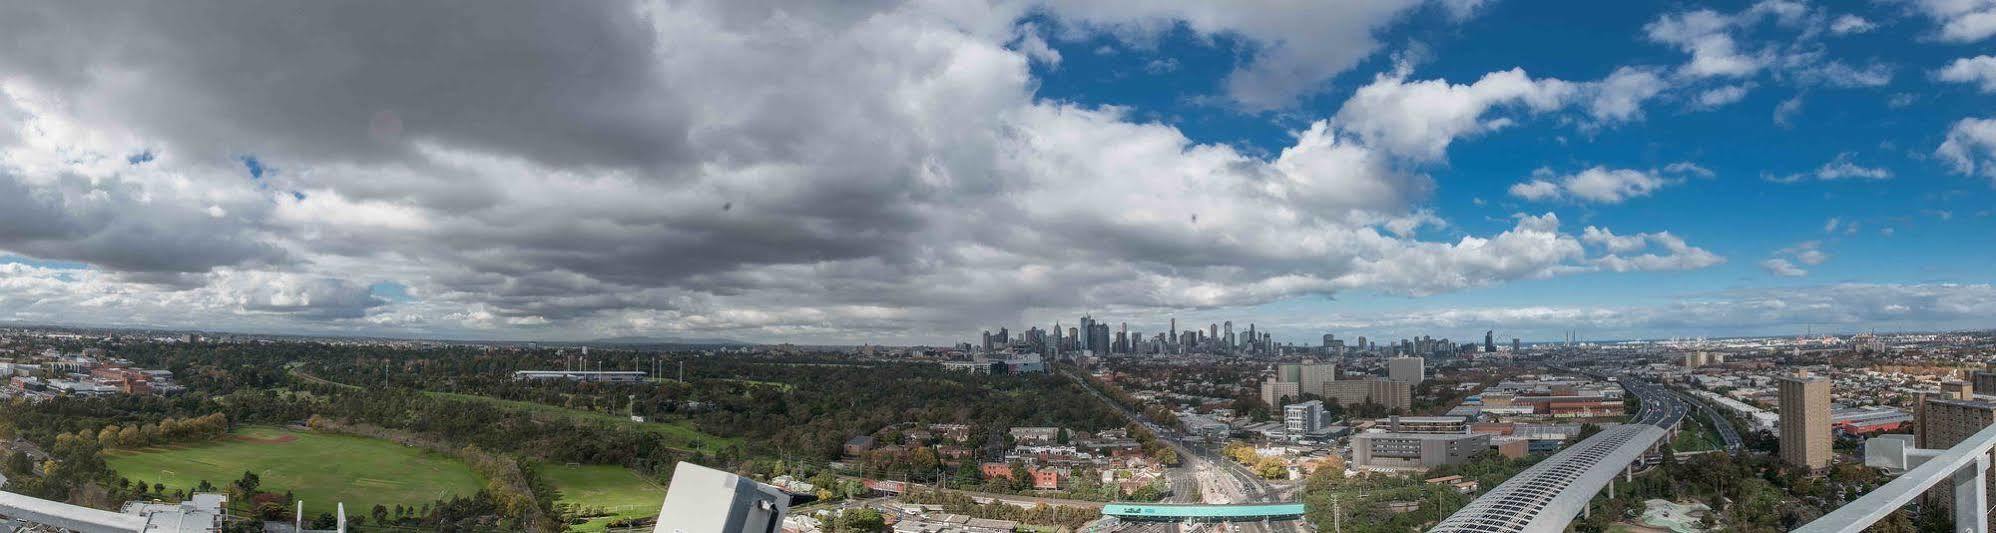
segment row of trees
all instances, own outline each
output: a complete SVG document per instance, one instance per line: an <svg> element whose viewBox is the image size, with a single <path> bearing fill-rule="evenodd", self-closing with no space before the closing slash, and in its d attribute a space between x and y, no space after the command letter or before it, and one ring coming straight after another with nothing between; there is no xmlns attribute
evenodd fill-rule
<svg viewBox="0 0 1996 533"><path fill-rule="evenodd" d="M1074 528L1100 517L1100 511L1094 508L1039 505L1028 509L1000 502L985 504L976 503L970 496L959 493L939 491L913 491L903 495L902 499L911 503L940 505L948 512L982 518L1016 521L1029 524L1059 526Z"/></svg>
<svg viewBox="0 0 1996 533"><path fill-rule="evenodd" d="M227 418L223 413L213 413L205 416L186 418L167 417L156 424L121 426L114 424L107 425L98 431L93 439L106 448L140 448L157 445L218 439L227 434L230 428ZM80 439L87 436L84 432L79 432L76 437Z"/></svg>
<svg viewBox="0 0 1996 533"><path fill-rule="evenodd" d="M1288 475L1287 464L1281 459L1277 457L1262 457L1253 446L1239 441L1233 441L1223 448L1224 455L1247 467L1257 475L1265 479L1285 479Z"/></svg>

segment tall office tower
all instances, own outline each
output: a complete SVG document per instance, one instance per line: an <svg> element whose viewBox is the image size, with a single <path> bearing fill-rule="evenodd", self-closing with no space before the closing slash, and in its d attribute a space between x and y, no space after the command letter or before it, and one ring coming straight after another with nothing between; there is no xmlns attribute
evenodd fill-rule
<svg viewBox="0 0 1996 533"><path fill-rule="evenodd" d="M1780 378L1778 387L1779 417L1779 450L1781 459L1789 464L1819 471L1828 467L1831 456L1830 392L1831 384L1829 380L1821 377L1790 376Z"/></svg>
<svg viewBox="0 0 1996 533"><path fill-rule="evenodd" d="M1111 342L1110 328L1107 324L1098 322L1093 324L1093 328L1089 335L1089 343L1098 355L1110 352Z"/></svg>
<svg viewBox="0 0 1996 533"><path fill-rule="evenodd" d="M1000 346L1010 345L1009 329L1005 327L1001 327L995 338L995 342Z"/></svg>
<svg viewBox="0 0 1996 533"><path fill-rule="evenodd" d="M1122 322L1118 331L1115 336L1116 350L1122 353L1133 353L1134 341L1129 335L1127 322Z"/></svg>
<svg viewBox="0 0 1996 533"><path fill-rule="evenodd" d="M1064 346L1062 344L1063 340L1062 333L1062 328L1057 321L1052 330L1051 352L1056 355L1063 351Z"/></svg>
<svg viewBox="0 0 1996 533"><path fill-rule="evenodd" d="M1222 338L1223 338L1223 345L1229 348L1233 348L1235 345L1235 337L1231 321L1225 321Z"/></svg>
<svg viewBox="0 0 1996 533"><path fill-rule="evenodd" d="M1519 338L1513 338L1511 341L1512 352L1517 353L1521 352L1521 343Z"/></svg>
<svg viewBox="0 0 1996 533"><path fill-rule="evenodd" d="M1082 337L1077 341L1082 341L1082 349L1094 349L1097 356L1109 350L1093 344L1096 339L1096 318L1091 315L1082 315Z"/></svg>
<svg viewBox="0 0 1996 533"><path fill-rule="evenodd" d="M1056 323L1051 331L1051 335L1046 341L1043 355L1050 362L1057 358L1060 352L1061 332L1060 326Z"/></svg>
<svg viewBox="0 0 1996 533"><path fill-rule="evenodd" d="M1930 397L1919 402L1920 410L1915 422L1916 446L1929 449L1944 449L1953 447L1992 424L1996 424L1996 404L1988 401ZM1944 515L1951 514L1954 500L1952 484L1943 482L1927 492L1928 502L1942 508ZM1996 491L1996 462L1992 462L1992 468L1984 474L1986 490Z"/></svg>
<svg viewBox="0 0 1996 533"><path fill-rule="evenodd" d="M1496 347L1494 343L1494 331L1488 331L1487 329L1484 341L1484 351L1487 353L1493 353L1496 351Z"/></svg>
<svg viewBox="0 0 1996 533"><path fill-rule="evenodd" d="M981 347L982 351L988 352L993 350L993 335L988 329L982 332L982 338Z"/></svg>
<svg viewBox="0 0 1996 533"><path fill-rule="evenodd" d="M1206 336L1210 343L1217 340L1219 336L1219 324L1209 324L1208 332Z"/></svg>
<svg viewBox="0 0 1996 533"><path fill-rule="evenodd" d="M1370 347L1365 336L1359 336L1356 343L1358 351L1369 351Z"/></svg>
<svg viewBox="0 0 1996 533"><path fill-rule="evenodd" d="M1079 333L1076 327L1068 327L1068 344L1067 349L1072 350L1076 350L1080 349L1080 344Z"/></svg>
<svg viewBox="0 0 1996 533"><path fill-rule="evenodd" d="M1424 379L1424 360L1420 357L1404 357L1388 360L1388 375L1390 380L1415 384L1421 383Z"/></svg>
<svg viewBox="0 0 1996 533"><path fill-rule="evenodd" d="M1335 335L1327 333L1322 336L1322 346L1328 349L1331 345L1334 339Z"/></svg>
<svg viewBox="0 0 1996 533"><path fill-rule="evenodd" d="M1174 343L1178 337L1175 317L1171 318L1168 333L1168 338L1173 339Z"/></svg>

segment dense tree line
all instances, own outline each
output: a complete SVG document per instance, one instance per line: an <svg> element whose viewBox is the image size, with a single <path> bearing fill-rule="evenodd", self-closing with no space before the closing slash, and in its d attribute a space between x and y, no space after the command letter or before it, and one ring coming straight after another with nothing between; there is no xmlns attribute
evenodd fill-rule
<svg viewBox="0 0 1996 533"><path fill-rule="evenodd" d="M1015 426L1053 426L1090 431L1122 426L1122 418L1072 381L1056 375L972 375L931 365L869 361L842 354L723 357L610 350L593 353L587 366L608 369L678 368L685 361L687 379L627 384L513 381L514 370L563 369L577 358L554 350L506 347L428 346L401 348L309 342L229 343L116 342L63 348L105 348L141 367L170 369L189 391L173 396L63 397L37 403L14 402L0 409L0 436L18 436L47 450L55 459L42 464L12 456L5 461L13 487L34 495L106 508L126 499L176 498L206 487L173 487L115 476L98 455L106 447L136 447L222 435L232 425L336 424L345 430L363 427L422 438L457 454L476 450L468 460L490 484L477 494L384 509L375 522L436 529L541 529L562 515L551 506L555 491L533 473L536 462L621 465L667 483L674 463L686 460L746 473L758 458L788 458L801 465L822 465L839 458L846 438L930 423L969 424L973 435L993 437L980 452L985 458L1002 450L1004 429ZM643 428L576 418L525 416L518 407L439 396L433 392L463 393L619 416L629 414L690 424L708 434L740 438L744 445L710 449L680 449L664 436ZM903 454L883 463L883 473L937 472L942 465L931 452ZM974 469L976 457L957 463Z"/></svg>
<svg viewBox="0 0 1996 533"><path fill-rule="evenodd" d="M947 512L967 515L972 517L1015 521L1028 524L1074 528L1100 517L1100 511L1094 508L1040 505L1030 508L1024 508L1000 502L985 504L976 503L970 496L959 493L939 491L913 491L903 496L903 500L911 503L941 505Z"/></svg>

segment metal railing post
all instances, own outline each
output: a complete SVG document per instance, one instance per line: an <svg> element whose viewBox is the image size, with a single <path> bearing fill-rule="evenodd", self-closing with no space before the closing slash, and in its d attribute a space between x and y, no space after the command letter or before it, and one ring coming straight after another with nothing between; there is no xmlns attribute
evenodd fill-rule
<svg viewBox="0 0 1996 533"><path fill-rule="evenodd" d="M1953 474L1954 507L1955 531L1962 533L1988 533L1988 511L1985 478L1990 462L1988 454L1979 454L1974 462L1965 465Z"/></svg>

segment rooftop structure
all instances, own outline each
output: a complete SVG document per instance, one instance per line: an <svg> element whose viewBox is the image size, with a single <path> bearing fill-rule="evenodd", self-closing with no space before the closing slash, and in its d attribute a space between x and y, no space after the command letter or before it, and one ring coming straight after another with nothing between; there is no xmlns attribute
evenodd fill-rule
<svg viewBox="0 0 1996 533"><path fill-rule="evenodd" d="M1353 463L1359 467L1384 469L1423 468L1467 462L1471 456L1490 447L1490 436L1485 434L1405 433L1376 432L1354 435L1351 440Z"/></svg>
<svg viewBox="0 0 1996 533"><path fill-rule="evenodd" d="M789 496L780 489L734 474L681 461L676 467L660 512L658 531L673 533L759 533L777 530L788 508Z"/></svg>
<svg viewBox="0 0 1996 533"><path fill-rule="evenodd" d="M190 500L177 503L147 502L129 502L123 508L123 512L113 512L31 497L8 492L0 492L0 515L25 521L85 533L203 533L220 531L225 514L226 499L222 494L196 493Z"/></svg>

